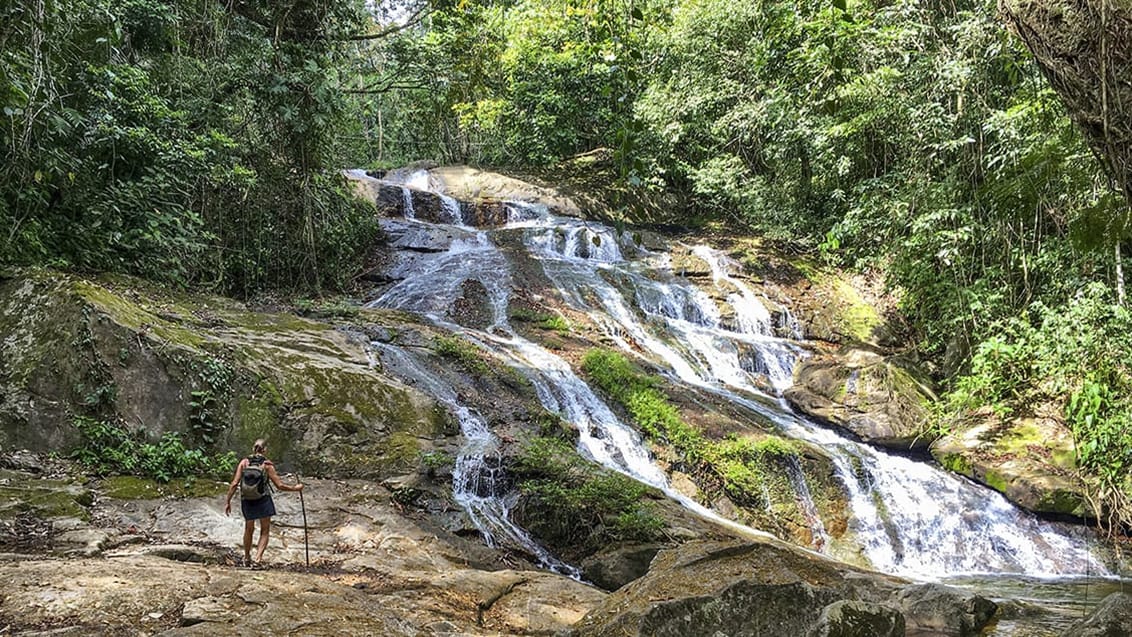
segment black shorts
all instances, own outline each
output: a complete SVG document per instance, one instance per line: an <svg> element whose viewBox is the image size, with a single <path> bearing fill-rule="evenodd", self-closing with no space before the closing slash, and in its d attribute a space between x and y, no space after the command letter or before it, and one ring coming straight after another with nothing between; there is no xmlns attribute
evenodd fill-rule
<svg viewBox="0 0 1132 637"><path fill-rule="evenodd" d="M241 500L241 509L244 519L250 521L257 520L263 518L269 518L277 514L274 505L271 495L266 494L262 497L254 500Z"/></svg>

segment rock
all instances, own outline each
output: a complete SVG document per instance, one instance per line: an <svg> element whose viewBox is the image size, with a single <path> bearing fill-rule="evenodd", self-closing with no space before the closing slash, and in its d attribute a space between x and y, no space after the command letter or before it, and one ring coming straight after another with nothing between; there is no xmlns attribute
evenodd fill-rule
<svg viewBox="0 0 1132 637"><path fill-rule="evenodd" d="M430 178L437 182L436 189L459 200L490 203L504 201L517 201L545 206L552 212L569 216L580 216L580 209L574 201L555 189L534 184L498 173L483 171L466 166L444 166L430 170Z"/></svg>
<svg viewBox="0 0 1132 637"><path fill-rule="evenodd" d="M996 613L997 604L979 595L955 588L933 583L910 586L900 591L892 600L892 604L903 612L908 629L929 632L950 637L966 637L978 635Z"/></svg>
<svg viewBox="0 0 1132 637"><path fill-rule="evenodd" d="M234 605L240 607L245 605L241 602L233 603L233 599L211 596L189 600L185 602L181 617L180 626L191 626L206 622L226 624L231 622L239 617L242 608L233 608Z"/></svg>
<svg viewBox="0 0 1132 637"><path fill-rule="evenodd" d="M257 436L272 439L273 458L284 472L292 465L323 475L382 476L416 467L422 440L451 432L450 423L433 399L371 366L365 342L330 324L280 313L254 312L235 301L200 295L178 295L136 279L90 280L40 270L0 282L0 442L37 451L72 449L80 439L71 414L97 398L106 420L142 424L151 439L170 431L188 434L192 443L203 420L220 447L244 450ZM194 395L211 395L212 410L203 416ZM215 319L203 322L198 316L207 314Z"/></svg>
<svg viewBox="0 0 1132 637"><path fill-rule="evenodd" d="M644 575L648 570L652 560L665 545L657 544L644 544L642 545L614 546L601 551L585 559L581 564L584 578L605 590L614 591Z"/></svg>
<svg viewBox="0 0 1132 637"><path fill-rule="evenodd" d="M111 544L111 535L106 530L91 528L80 528L61 533L52 538L55 548L68 555L76 555L87 557L98 555Z"/></svg>
<svg viewBox="0 0 1132 637"><path fill-rule="evenodd" d="M1042 416L1004 421L988 413L985 420L967 429L954 432L934 442L931 447L932 455L945 467L999 491L1018 506L1036 512L1086 517L1090 515L1083 482L1077 477L1075 447L1071 432L1058 419Z"/></svg>
<svg viewBox="0 0 1132 637"><path fill-rule="evenodd" d="M690 248L680 245L674 246L670 252L671 260L671 269L675 274L689 278L702 278L711 277L713 273L711 266L708 262L692 253Z"/></svg>
<svg viewBox="0 0 1132 637"><path fill-rule="evenodd" d="M736 540L719 542L693 541L658 553L646 575L611 594L574 627L573 636L638 635L699 636L725 633L728 637L778 635L804 635L817 624L824 608L843 599L878 602L894 593L901 580L870 573L773 541Z"/></svg>
<svg viewBox="0 0 1132 637"><path fill-rule="evenodd" d="M867 349L850 348L835 354L817 355L800 363L795 372L795 384L784 392L784 396L799 411L849 431L867 442L896 449L925 448L932 442L928 430L927 404L935 399L934 392L909 364L898 359L883 356Z"/></svg>
<svg viewBox="0 0 1132 637"><path fill-rule="evenodd" d="M838 601L824 608L816 624L809 633L809 637L905 637L905 617L897 610L887 606L859 601Z"/></svg>
<svg viewBox="0 0 1132 637"><path fill-rule="evenodd" d="M214 564L220 561L216 550L189 545L175 544L166 545L144 546L140 553L174 561L201 564Z"/></svg>
<svg viewBox="0 0 1132 637"><path fill-rule="evenodd" d="M1070 629L1063 633L1061 637L1132 637L1132 594L1117 592L1109 595L1102 601L1089 617L1074 624Z"/></svg>

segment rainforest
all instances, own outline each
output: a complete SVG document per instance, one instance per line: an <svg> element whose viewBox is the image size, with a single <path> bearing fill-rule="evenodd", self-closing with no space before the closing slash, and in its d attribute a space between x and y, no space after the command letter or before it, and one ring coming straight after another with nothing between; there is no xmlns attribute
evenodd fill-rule
<svg viewBox="0 0 1132 637"><path fill-rule="evenodd" d="M384 0L7 0L0 3L0 544L0 571L18 584L0 599L0 623L28 636L59 628L109 634L195 634L259 625L284 634L373 634L1086 635L1132 635L1132 596L1124 594L1132 528L1132 330L1125 289L1132 183L1132 9L1108 0ZM282 492L262 592L240 583L239 518L224 515L223 495L238 460L262 437L306 499ZM154 590L150 568L177 585ZM64 560L78 585L55 573Z"/></svg>

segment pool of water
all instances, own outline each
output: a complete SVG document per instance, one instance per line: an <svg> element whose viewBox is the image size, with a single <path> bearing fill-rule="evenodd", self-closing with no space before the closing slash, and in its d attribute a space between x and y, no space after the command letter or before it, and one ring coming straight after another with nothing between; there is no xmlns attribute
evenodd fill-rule
<svg viewBox="0 0 1132 637"><path fill-rule="evenodd" d="M1085 576L1068 578L1037 578L1014 575L977 575L944 579L943 583L976 592L1000 604L1002 611L998 620L984 635L995 637L1058 637L1077 620L1087 617L1104 598L1114 592L1132 592L1132 578L1102 578Z"/></svg>

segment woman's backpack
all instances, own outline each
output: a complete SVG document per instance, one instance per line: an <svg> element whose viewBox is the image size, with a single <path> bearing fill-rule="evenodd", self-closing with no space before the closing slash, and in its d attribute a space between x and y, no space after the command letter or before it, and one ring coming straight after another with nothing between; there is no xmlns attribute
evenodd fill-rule
<svg viewBox="0 0 1132 637"><path fill-rule="evenodd" d="M247 457L248 462L243 471L240 487L241 500L258 500L268 493L267 483L266 458L261 455Z"/></svg>

